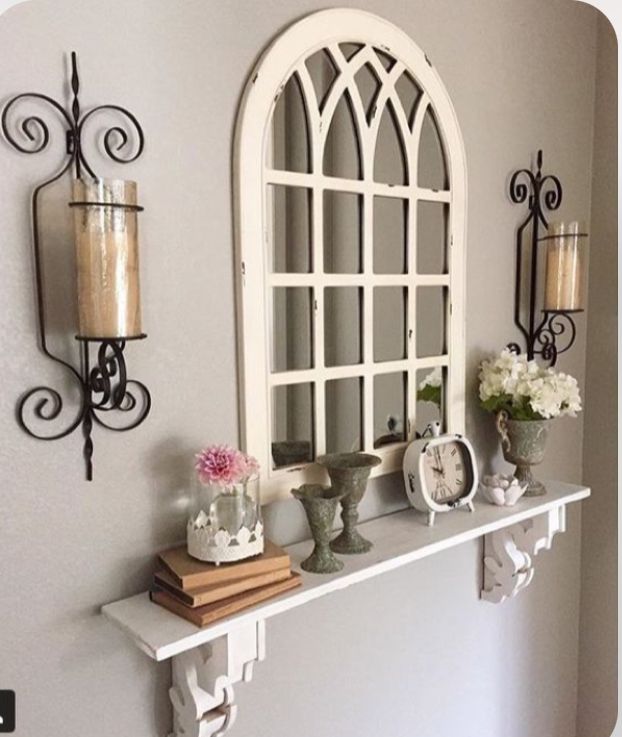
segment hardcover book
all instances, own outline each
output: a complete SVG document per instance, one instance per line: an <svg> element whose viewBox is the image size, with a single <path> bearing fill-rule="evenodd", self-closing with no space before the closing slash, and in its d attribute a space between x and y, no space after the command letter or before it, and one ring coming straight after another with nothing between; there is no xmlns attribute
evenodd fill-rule
<svg viewBox="0 0 622 737"><path fill-rule="evenodd" d="M260 588L242 593L221 601L211 603L203 606L192 608L185 605L172 595L156 587L151 593L152 600L175 614L186 619L199 627L203 627L283 593L300 585L302 580L299 574L294 573L285 580L276 582Z"/></svg>
<svg viewBox="0 0 622 737"><path fill-rule="evenodd" d="M218 565L197 560L189 555L185 545L160 553L159 558L160 562L173 578L175 585L184 590L199 588L232 581L273 571L290 568L290 558L284 550L266 539L264 553L258 556L234 563L225 563Z"/></svg>
<svg viewBox="0 0 622 737"><path fill-rule="evenodd" d="M217 583L202 587L183 589L177 585L175 578L166 570L157 571L154 578L155 585L170 594L187 606L194 608L225 599L241 593L259 588L289 578L290 574L289 566L280 569L242 578Z"/></svg>

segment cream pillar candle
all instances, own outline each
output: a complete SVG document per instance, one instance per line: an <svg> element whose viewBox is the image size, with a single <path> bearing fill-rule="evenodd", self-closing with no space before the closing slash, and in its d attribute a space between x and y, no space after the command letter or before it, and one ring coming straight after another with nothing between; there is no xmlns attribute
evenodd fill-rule
<svg viewBox="0 0 622 737"><path fill-rule="evenodd" d="M548 230L548 235L543 238L546 245L546 271L544 309L554 311L575 311L583 309L583 279L585 266L580 241L586 235L577 221L566 223L551 223Z"/></svg>
<svg viewBox="0 0 622 737"><path fill-rule="evenodd" d="M73 184L73 204L78 288L79 332L81 337L100 338L137 337L141 335L141 321L137 227L137 197L136 183L122 180L78 179Z"/></svg>

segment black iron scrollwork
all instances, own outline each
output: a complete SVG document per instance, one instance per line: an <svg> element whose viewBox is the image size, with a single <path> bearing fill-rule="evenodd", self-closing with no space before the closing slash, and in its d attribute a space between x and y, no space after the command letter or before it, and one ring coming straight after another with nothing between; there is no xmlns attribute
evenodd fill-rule
<svg viewBox="0 0 622 737"><path fill-rule="evenodd" d="M81 371L77 370L68 362L53 353L47 344L45 307L39 222L39 197L44 189L58 180L73 167L78 179L85 172L92 177L96 176L85 154L83 142L87 123L101 113L108 113L119 117L122 122L107 128L102 137L103 150L112 161L121 164L134 162L144 151L144 134L136 117L125 108L114 104L100 105L83 114L79 100L80 84L76 53L71 52L71 84L72 98L69 110L49 96L35 92L18 94L6 103L0 117L0 127L6 141L20 153L32 155L44 151L52 141L51 127L59 124L64 130L65 143L63 160L56 172L34 188L31 198L32 235L39 347L46 356L63 367L79 389L80 399L78 407L66 421L62 394L52 387L38 386L25 393L18 402L16 410L19 424L30 436L44 440L65 438L82 425L87 480L92 480L93 443L91 434L94 423L115 431L126 431L136 427L148 416L151 406L151 397L145 385L137 381L128 379L124 354L125 339L81 340ZM44 104L54 116L54 121L43 113L26 115L20 122L16 121L21 103ZM100 416L102 412L118 412L123 421L118 425L104 422ZM90 346L99 342L95 366L90 367ZM55 426L50 433L44 432L47 422Z"/></svg>
<svg viewBox="0 0 622 737"><path fill-rule="evenodd" d="M550 365L555 365L558 355L570 349L576 337L576 328L570 313L543 310L539 319L537 309L538 269L538 247L540 228L548 229L548 222L544 211L556 211L562 203L562 187L559 178L554 175L542 175L543 154L540 149L537 154L535 175L530 169L518 169L511 177L509 188L509 195L512 202L519 204L527 203L527 215L517 229L516 250L516 272L514 322L524 339L527 356L531 359L538 355ZM526 310L522 303L523 274L526 232L529 228L530 234L528 302ZM507 347L515 353L520 353L522 349L518 342L510 342ZM567 334L567 338L562 348L558 343L558 338Z"/></svg>

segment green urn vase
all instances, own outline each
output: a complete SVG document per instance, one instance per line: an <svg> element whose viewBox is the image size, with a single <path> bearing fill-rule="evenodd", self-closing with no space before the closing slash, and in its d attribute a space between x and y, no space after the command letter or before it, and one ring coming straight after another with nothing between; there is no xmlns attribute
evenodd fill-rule
<svg viewBox="0 0 622 737"><path fill-rule="evenodd" d="M534 478L531 467L542 462L545 454L546 443L550 427L551 420L511 420L506 412L500 412L497 417L496 427L501 437L502 450L505 460L516 465L515 476L521 484L528 484L524 496L527 497L540 496L546 494L546 489L543 483Z"/></svg>

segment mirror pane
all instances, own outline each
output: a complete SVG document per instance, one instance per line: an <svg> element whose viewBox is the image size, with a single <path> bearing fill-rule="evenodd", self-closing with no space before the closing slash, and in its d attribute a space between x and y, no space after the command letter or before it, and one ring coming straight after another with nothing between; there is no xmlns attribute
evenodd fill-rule
<svg viewBox="0 0 622 737"><path fill-rule="evenodd" d="M273 466L277 468L294 464L310 462L314 459L313 404L313 388L311 383L304 383L274 387L272 395L272 442L271 447Z"/></svg>
<svg viewBox="0 0 622 737"><path fill-rule="evenodd" d="M328 287L324 291L325 366L334 366L360 364L362 360L362 334L361 336L363 290L358 287Z"/></svg>
<svg viewBox="0 0 622 737"><path fill-rule="evenodd" d="M418 201L417 231L417 272L422 274L441 273L447 273L447 249L449 204L440 202Z"/></svg>
<svg viewBox="0 0 622 737"><path fill-rule="evenodd" d="M416 353L418 357L444 355L446 348L446 287L418 287L417 292L417 300L416 305L417 321L415 337L416 341Z"/></svg>
<svg viewBox="0 0 622 737"><path fill-rule="evenodd" d="M267 165L275 169L299 172L310 172L310 149L307 114L301 85L297 74L293 74L287 82L275 106L272 122L272 134L271 145L267 146Z"/></svg>
<svg viewBox="0 0 622 737"><path fill-rule="evenodd" d="M374 197L374 216L373 271L378 274L399 274L407 272L407 250L406 245L407 211L408 205L406 200L386 197Z"/></svg>
<svg viewBox="0 0 622 737"><path fill-rule="evenodd" d="M391 103L387 103L383 111L378 131L376 145L374 163L374 181L391 184L404 185L408 183L406 161L404 147L395 116Z"/></svg>
<svg viewBox="0 0 622 737"><path fill-rule="evenodd" d="M405 113L411 130L417 103L421 96L421 90L411 75L405 71L400 77L396 85L396 90Z"/></svg>
<svg viewBox="0 0 622 737"><path fill-rule="evenodd" d="M415 427L416 431L416 437L421 437L429 423L437 421L443 422L444 413L443 408L445 389L445 371L441 366L429 369L419 369L416 373L417 394ZM443 424L441 430L445 430Z"/></svg>
<svg viewBox="0 0 622 737"><path fill-rule="evenodd" d="M350 193L333 191L324 191L324 272L329 273L361 273L362 267L361 230L363 199L360 195Z"/></svg>
<svg viewBox="0 0 622 737"><path fill-rule="evenodd" d="M311 289L303 287L279 287L273 289L273 330L272 353L272 372L279 372L312 368L313 364L312 345L312 336L313 298Z"/></svg>
<svg viewBox="0 0 622 737"><path fill-rule="evenodd" d="M382 374L374 376L374 447L378 448L387 445L405 441L407 424L406 397L407 373L398 373Z"/></svg>
<svg viewBox="0 0 622 737"><path fill-rule="evenodd" d="M363 48L363 45L359 43L348 42L339 44L339 48L348 62Z"/></svg>
<svg viewBox="0 0 622 737"><path fill-rule="evenodd" d="M367 63L361 67L355 76L355 81L362 100L363 106L368 123L373 116L376 100L381 87L381 83L376 73L371 64Z"/></svg>
<svg viewBox="0 0 622 737"><path fill-rule="evenodd" d="M445 190L449 188L448 176L444 153L436 121L430 107L427 108L424 118L419 147L418 170L418 185L423 188L438 190Z"/></svg>
<svg viewBox="0 0 622 737"><path fill-rule="evenodd" d="M357 180L361 178L360 146L357 129L352 110L352 105L349 93L346 91L341 97L334 112L325 144L323 166L323 170L326 175Z"/></svg>
<svg viewBox="0 0 622 737"><path fill-rule="evenodd" d="M337 70L330 55L326 49L322 49L307 59L305 63L314 87L317 99L319 109L322 109L329 91L337 77Z"/></svg>
<svg viewBox="0 0 622 737"><path fill-rule="evenodd" d="M311 247L311 189L276 185L269 185L267 189L267 205L272 237L272 268L275 273L308 273L312 271Z"/></svg>
<svg viewBox="0 0 622 737"><path fill-rule="evenodd" d="M391 70L396 62L395 58L390 55L384 51L377 48L373 48L380 62L388 73Z"/></svg>
<svg viewBox="0 0 622 737"><path fill-rule="evenodd" d="M405 287L378 287L373 289L374 297L374 361L379 362L406 358L407 292Z"/></svg>
<svg viewBox="0 0 622 737"><path fill-rule="evenodd" d="M362 392L363 381L360 377L349 378L327 381L325 387L326 411L326 452L330 453L358 451L363 449Z"/></svg>

